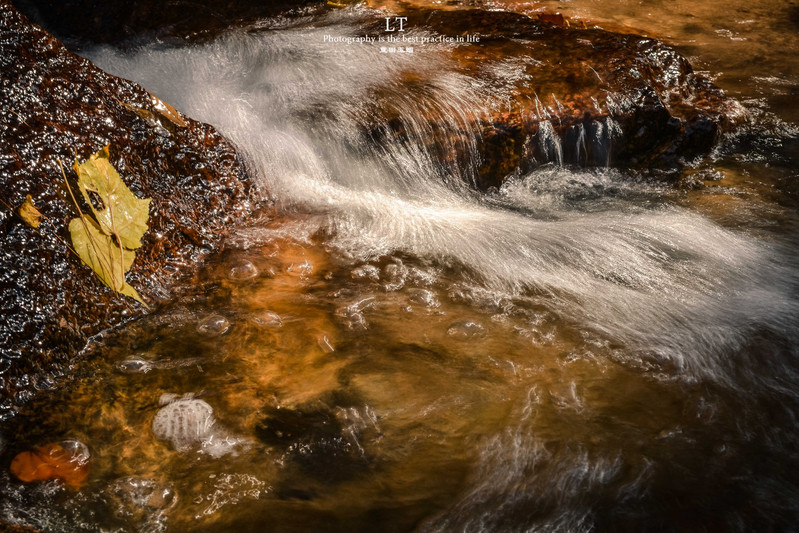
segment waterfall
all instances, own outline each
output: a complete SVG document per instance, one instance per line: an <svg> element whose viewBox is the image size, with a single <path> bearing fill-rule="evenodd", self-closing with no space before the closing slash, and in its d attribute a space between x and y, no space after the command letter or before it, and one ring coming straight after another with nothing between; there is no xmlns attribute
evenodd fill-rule
<svg viewBox="0 0 799 533"><path fill-rule="evenodd" d="M137 81L194 118L216 125L250 158L264 189L282 205L310 211L331 236L330 243L354 257L369 258L398 252L460 264L478 273L484 286L505 295L547 294L553 311L626 345L676 365L688 376L711 375L724 380L725 355L761 325L788 332L799 311L791 295L797 277L780 252L662 200L662 190L612 170L545 169L516 177L492 198L481 199L468 184L474 180L480 133L475 126L486 113L484 86L456 70L447 54L381 54L374 46L324 46L323 35L330 29L298 26L264 33L233 32L209 44L180 49L146 48L126 57L106 48L94 51L93 58L102 68ZM574 127L566 144L581 162L591 153L594 165L609 166L621 126L609 116ZM544 106L536 99L539 147L550 163L564 164L563 145ZM339 33L358 31L345 21L337 21Z"/></svg>

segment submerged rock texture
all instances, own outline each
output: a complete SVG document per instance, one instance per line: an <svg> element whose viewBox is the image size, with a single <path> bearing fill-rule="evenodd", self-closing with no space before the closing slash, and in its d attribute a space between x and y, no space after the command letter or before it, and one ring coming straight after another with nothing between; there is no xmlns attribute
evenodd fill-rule
<svg viewBox="0 0 799 533"><path fill-rule="evenodd" d="M139 304L115 294L99 282L91 270L66 248L69 237L67 222L76 215L65 189L57 160L64 161L70 181L76 178L70 167L76 156L81 161L110 142L111 159L127 185L139 197L151 197L150 225L127 280L151 304L169 296L169 286L195 262L219 247L227 226L251 213L255 207L244 164L232 145L210 126L181 117L175 123L157 111L161 102L135 83L108 75L88 61L69 52L58 40L26 19L10 3L0 0L0 181L0 326L0 418L10 415L17 405L68 372L75 356L92 335L147 310ZM36 231L14 213L29 194L46 219Z"/></svg>

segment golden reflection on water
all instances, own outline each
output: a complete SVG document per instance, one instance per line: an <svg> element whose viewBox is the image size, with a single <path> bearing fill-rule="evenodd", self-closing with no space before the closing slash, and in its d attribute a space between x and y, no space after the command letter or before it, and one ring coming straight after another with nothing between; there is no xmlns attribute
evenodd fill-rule
<svg viewBox="0 0 799 533"><path fill-rule="evenodd" d="M683 408L674 387L613 362L613 347L554 318L539 307L467 299L464 281L433 267L385 257L363 266L327 252L322 245L278 239L256 248L228 253L197 276L194 289L183 300L111 334L88 358L84 371L91 374L19 418L25 443L56 434L82 439L95 451L87 492L101 494L116 480L132 475L169 487L179 496L174 507L145 507L147 520L166 520L170 531L231 530L276 519L273 531L364 529L392 523L404 531L453 502L474 470L483 441L510 428L520 428L546 446L560 447L564 441L611 453L657 437L675 427ZM182 454L154 436L151 426L162 394L195 394L213 407L219 436L234 441L231 452L215 459L202 445ZM318 446L303 437L284 445L262 442L258 433L267 413L276 408L306 413L330 413L343 428L335 448ZM231 327L218 337L199 327L211 316L225 316ZM253 265L260 274L250 278L240 272L252 272ZM129 362L147 362L147 372Z"/></svg>

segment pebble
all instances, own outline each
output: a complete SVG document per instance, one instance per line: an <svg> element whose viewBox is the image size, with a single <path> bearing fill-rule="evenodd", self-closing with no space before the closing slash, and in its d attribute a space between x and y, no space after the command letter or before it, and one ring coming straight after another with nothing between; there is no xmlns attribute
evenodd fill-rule
<svg viewBox="0 0 799 533"><path fill-rule="evenodd" d="M189 394L175 399L175 395L162 395L160 402L165 405L158 411L152 423L153 434L160 440L169 441L177 451L183 452L200 445L211 436L215 420L213 409L208 403Z"/></svg>

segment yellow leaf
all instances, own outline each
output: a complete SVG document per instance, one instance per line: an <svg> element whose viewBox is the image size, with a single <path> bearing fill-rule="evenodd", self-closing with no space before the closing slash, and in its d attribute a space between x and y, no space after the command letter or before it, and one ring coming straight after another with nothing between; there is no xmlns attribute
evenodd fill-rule
<svg viewBox="0 0 799 533"><path fill-rule="evenodd" d="M41 223L42 215L34 205L32 201L32 197L28 193L25 200L18 210L18 213L22 220L30 226L37 229Z"/></svg>
<svg viewBox="0 0 799 533"><path fill-rule="evenodd" d="M76 161L73 167L78 176L78 185L84 198L91 208L103 233L109 236L116 235L124 248L135 249L141 247L141 238L148 228L149 210L150 199L138 199L127 187L109 160L109 147L106 146L98 152L94 154L85 162L80 164ZM97 195L92 202L92 193ZM99 200L103 205L96 206Z"/></svg>
<svg viewBox="0 0 799 533"><path fill-rule="evenodd" d="M112 236L103 233L97 223L86 215L70 220L69 229L73 246L83 262L95 272L102 282L116 292L129 296L140 302L144 303L140 296L125 280L125 273L130 269L135 257L135 252L119 247Z"/></svg>

